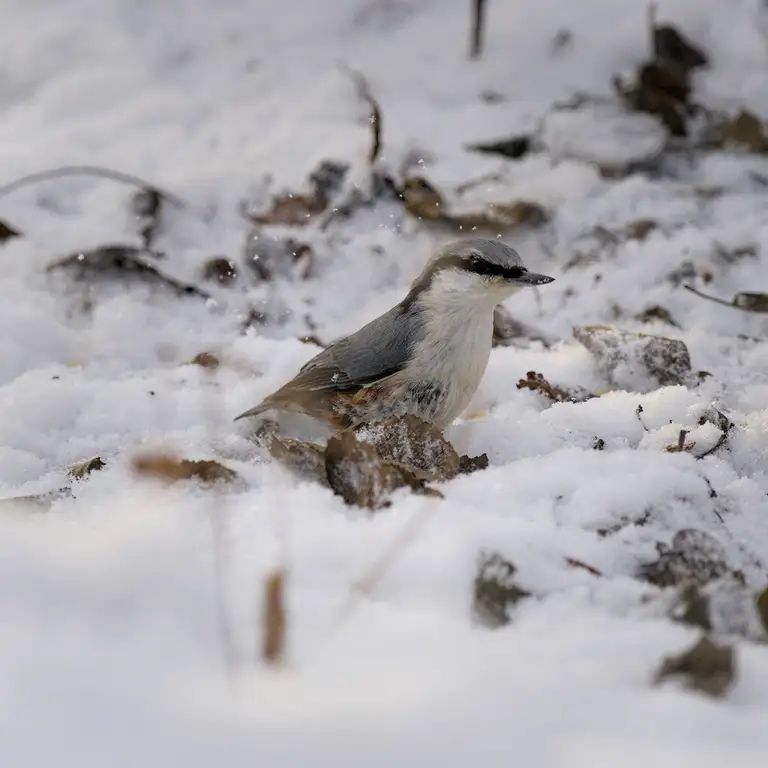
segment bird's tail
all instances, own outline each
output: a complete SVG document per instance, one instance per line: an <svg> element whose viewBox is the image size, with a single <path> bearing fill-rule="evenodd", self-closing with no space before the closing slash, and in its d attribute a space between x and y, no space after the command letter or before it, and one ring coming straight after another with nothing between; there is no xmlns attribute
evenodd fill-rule
<svg viewBox="0 0 768 768"><path fill-rule="evenodd" d="M276 407L274 403L268 401L264 401L256 406L237 416L234 420L235 421L248 417L255 416L260 414L270 409Z"/></svg>

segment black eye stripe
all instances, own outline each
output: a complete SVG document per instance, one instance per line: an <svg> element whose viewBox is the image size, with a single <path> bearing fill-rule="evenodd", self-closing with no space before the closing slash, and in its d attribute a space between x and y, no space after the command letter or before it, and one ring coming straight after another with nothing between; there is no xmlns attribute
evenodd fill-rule
<svg viewBox="0 0 768 768"><path fill-rule="evenodd" d="M494 264L480 258L474 258L469 261L468 270L476 274L502 277L508 279L513 279L520 278L526 271L524 268L517 266L506 267L502 265Z"/></svg>

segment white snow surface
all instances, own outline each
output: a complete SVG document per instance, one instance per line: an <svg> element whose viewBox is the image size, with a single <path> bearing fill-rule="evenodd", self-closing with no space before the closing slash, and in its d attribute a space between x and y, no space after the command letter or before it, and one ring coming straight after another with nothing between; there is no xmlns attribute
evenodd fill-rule
<svg viewBox="0 0 768 768"><path fill-rule="evenodd" d="M489 0L486 49L481 61L467 62L468 0L29 0L7 6L0 31L4 60L0 74L0 182L59 165L94 164L136 174L183 197L191 207L168 216L160 241L167 273L200 285L199 266L213 254L239 259L247 232L238 204L264 207L276 191L302 191L309 171L324 157L348 162L354 178L365 179L369 115L338 61L365 73L384 113L384 164L396 169L410 156L446 195L469 178L497 174L456 202L469 209L489 200L532 199L554 210L552 223L533 234L509 238L531 268L557 277L554 284L510 298L506 308L560 342L495 349L471 409L485 414L453 425L448 434L462 452L489 454L490 469L441 484L444 500L398 492L390 509L369 513L259 457L237 416L282 382L318 350L295 339L312 331L326 342L351 331L397 302L439 238L386 202L321 231L312 226L292 232L317 252L312 276L243 288L210 287L215 301L184 300L116 286L98 293L92 316L84 318L43 268L56 257L109 242L138 242L125 187L88 178L63 178L0 198L0 217L25 233L0 251L0 489L5 499L59 488L70 465L99 454L108 464L43 513L4 503L0 518L0 765L15 768L59 766L537 766L763 766L768 745L768 650L736 637L738 680L726 698L714 701L674 684L650 684L661 659L694 643L698 633L657 610L661 593L635 575L680 528L702 529L716 538L755 591L765 586L768 560L768 318L703 301L666 278L685 261L712 279L685 278L727 300L739 291L768 291L768 193L748 173L768 174L766 159L724 151L678 168L676 177L603 180L591 161L611 163L652 153L661 139L653 119L624 113L616 102L553 114L550 106L579 92L610 96L612 74L628 75L647 54L646 0ZM711 68L695 73L695 94L708 106L734 113L744 106L768 118L768 18L758 0L664 0L658 11L711 54ZM685 340L695 369L712 373L700 386L612 392L586 403L553 405L515 383L533 369L560 385L606 389L589 353L572 339L573 325L608 323ZM216 458L245 477L248 489L221 494L187 484L166 488L132 476L130 458L140 449L163 449L191 459ZM510 625L492 631L471 622L470 607L478 552L496 550L517 565L517 582L533 596L517 605ZM259 660L264 578L275 566L287 569L287 664L278 671ZM736 424L729 447L703 459L664 450L684 427L712 440L697 418L713 404ZM660 224L645 240L619 244L611 257L566 269L597 225L616 230L644 217ZM467 151L464 145L528 131L541 122L546 151L515 162ZM247 303L286 313L284 321L244 336L237 330ZM409 529L413 529L373 588L350 603L356 584ZM654 304L666 307L680 327L641 324L632 317ZM200 351L213 351L225 362L214 374L185 363ZM715 247L755 246L757 255L726 264ZM552 54L550 41L564 27L573 33L572 44ZM648 521L602 537L597 530L644 517ZM573 557L601 571L603 578L566 565ZM723 188L720 197L695 194L711 186Z"/></svg>

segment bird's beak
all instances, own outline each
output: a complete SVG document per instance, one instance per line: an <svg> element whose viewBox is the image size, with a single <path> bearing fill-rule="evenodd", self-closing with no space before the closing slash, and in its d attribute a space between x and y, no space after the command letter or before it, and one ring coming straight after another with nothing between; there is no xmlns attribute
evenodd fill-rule
<svg viewBox="0 0 768 768"><path fill-rule="evenodd" d="M547 284L553 282L555 278L541 274L526 272L519 277L513 279L512 282L521 286L537 286Z"/></svg>

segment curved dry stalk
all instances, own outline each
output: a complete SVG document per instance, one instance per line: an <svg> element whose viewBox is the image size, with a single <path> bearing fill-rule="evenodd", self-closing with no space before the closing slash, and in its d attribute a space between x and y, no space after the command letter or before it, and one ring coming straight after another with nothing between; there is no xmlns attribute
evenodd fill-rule
<svg viewBox="0 0 768 768"><path fill-rule="evenodd" d="M165 200L179 209L185 209L189 207L187 203L173 193L160 189L155 185L147 182L137 176L96 166L81 165L83 166L66 166L39 172L22 177L0 187L0 198L29 185L52 179L75 175L94 176L125 184L154 190Z"/></svg>

